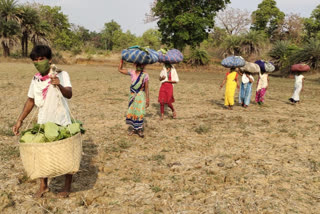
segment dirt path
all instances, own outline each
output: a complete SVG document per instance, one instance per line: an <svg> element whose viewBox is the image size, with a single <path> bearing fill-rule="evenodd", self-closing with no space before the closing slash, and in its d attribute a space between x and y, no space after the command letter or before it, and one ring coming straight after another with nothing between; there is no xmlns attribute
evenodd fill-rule
<svg viewBox="0 0 320 214"><path fill-rule="evenodd" d="M115 67L89 66L61 66L70 73L74 94L71 103L71 108L77 118L84 122L87 132L84 136L84 154L81 166L81 171L74 176L73 191L68 199L59 199L54 195L62 186L64 179L60 177L50 180L51 193L47 194L43 199L35 200L31 197L38 187L38 181L31 181L25 176L19 154L17 139L11 135L10 128L14 123L23 106L34 69L31 64L20 64L0 63L0 104L2 110L0 116L0 213L7 213L319 213L320 207L320 150L319 146L320 134L320 110L319 106L320 88L320 75L307 76L301 104L292 106L287 101L293 91L294 79L270 78L270 87L267 93L265 106L259 106L253 103L246 110L237 105L233 111L225 110L223 104L224 90L217 89L223 78L223 73L202 72L196 73L179 73L180 82L174 89L178 119L171 119L171 113L166 114L164 121L159 122L159 107L157 100L159 85L158 76L160 71L150 71L150 94L151 102L147 115L146 136L143 140L136 136L128 137L126 133L125 116L130 82L129 77L119 74Z"/></svg>

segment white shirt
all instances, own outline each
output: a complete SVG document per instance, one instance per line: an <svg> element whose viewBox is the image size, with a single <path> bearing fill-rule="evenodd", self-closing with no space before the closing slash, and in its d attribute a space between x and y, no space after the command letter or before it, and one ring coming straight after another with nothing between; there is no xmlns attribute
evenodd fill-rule
<svg viewBox="0 0 320 214"><path fill-rule="evenodd" d="M177 83L179 82L179 78L176 70L174 66L172 66L171 71L171 81L175 81ZM167 69L164 66L162 70L160 73L160 77L165 77L165 79L160 82L160 87L164 82L168 81Z"/></svg>
<svg viewBox="0 0 320 214"><path fill-rule="evenodd" d="M66 98L64 98L60 91L58 87L54 87L54 86L50 84L50 78L42 81L40 75L35 75L32 80L29 89L28 93L28 97L33 98L37 107L39 107L38 120L38 124L43 124L47 122L53 122L60 125L65 126L71 123L70 114ZM71 85L70 78L67 72L63 71L57 74L57 76L60 80L60 84L64 87L72 87Z"/></svg>
<svg viewBox="0 0 320 214"><path fill-rule="evenodd" d="M259 78L260 76L257 88L257 90L259 90L263 88L267 88L268 86L268 75L269 74L265 73L261 75L261 73L259 73Z"/></svg>
<svg viewBox="0 0 320 214"><path fill-rule="evenodd" d="M250 80L249 79L246 75L247 74L243 74L242 77L242 83L246 84L247 82L248 84ZM252 75L250 73L249 77L253 80L251 81L254 81L254 79Z"/></svg>

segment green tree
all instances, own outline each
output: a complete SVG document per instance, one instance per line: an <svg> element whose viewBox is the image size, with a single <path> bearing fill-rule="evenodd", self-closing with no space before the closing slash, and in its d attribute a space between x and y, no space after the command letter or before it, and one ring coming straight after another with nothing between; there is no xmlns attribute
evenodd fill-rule
<svg viewBox="0 0 320 214"><path fill-rule="evenodd" d="M113 38L114 44L114 50L119 50L127 48L134 45L137 45L137 40L136 36L129 31L128 31L125 33L118 31L116 33L115 31L114 40Z"/></svg>
<svg viewBox="0 0 320 214"><path fill-rule="evenodd" d="M313 37L318 37L319 40L320 38L320 3L312 12L311 17L304 20L304 25L307 32L307 34L308 38Z"/></svg>
<svg viewBox="0 0 320 214"><path fill-rule="evenodd" d="M303 62L310 65L312 68L316 69L320 68L320 40L313 38L311 38L304 44L302 48L293 53L290 57L290 61L293 65L295 63L299 63Z"/></svg>
<svg viewBox="0 0 320 214"><path fill-rule="evenodd" d="M39 8L40 17L42 21L40 26L38 27L42 27L41 32L43 33L46 27L50 25L50 32L47 36L48 40L52 43L53 47L63 50L69 50L74 46L78 46L81 41L77 40L77 37L74 32L73 33L71 29L71 25L69 22L67 15L63 14L61 11L61 7L55 6L56 7L51 7L47 5L40 5Z"/></svg>
<svg viewBox="0 0 320 214"><path fill-rule="evenodd" d="M2 46L3 50L3 56L6 57L10 56L10 49L13 45L17 43L20 32L20 27L19 23L20 21L19 17L20 11L16 0L0 0L0 42Z"/></svg>
<svg viewBox="0 0 320 214"><path fill-rule="evenodd" d="M270 56L273 58L273 62L281 69L288 67L291 64L290 59L293 54L298 50L298 47L290 42L291 41L276 41L273 45L272 49L270 50L269 55Z"/></svg>
<svg viewBox="0 0 320 214"><path fill-rule="evenodd" d="M214 18L219 10L223 9L230 0L203 0L199 1L189 0L156 0L151 9L153 17L158 20L157 24L161 33L163 43L181 50L187 45L189 45L193 48L200 45L201 42L208 38L208 32L214 28Z"/></svg>
<svg viewBox="0 0 320 214"><path fill-rule="evenodd" d="M242 36L241 50L242 50L241 52L245 54L260 54L261 51L266 43L266 36L264 32L252 30Z"/></svg>
<svg viewBox="0 0 320 214"><path fill-rule="evenodd" d="M252 20L253 20L251 29L259 31L265 31L269 37L272 37L274 33L282 22L285 16L285 14L279 10L276 5L276 1L274 0L264 0L258 5L258 9L252 13Z"/></svg>
<svg viewBox="0 0 320 214"><path fill-rule="evenodd" d="M29 5L25 5L21 6L21 12L20 16L21 24L21 29L22 33L21 40L22 56L27 57L28 53L28 43L30 35L31 35L36 31L36 27L40 22L40 18L37 10Z"/></svg>
<svg viewBox="0 0 320 214"><path fill-rule="evenodd" d="M121 28L119 24L113 20L110 20L112 21L104 24L104 28L101 33L102 35L103 40L105 40L105 48L108 50L113 50L114 43L115 37L115 35L119 35L119 33L123 33L122 32Z"/></svg>
<svg viewBox="0 0 320 214"><path fill-rule="evenodd" d="M140 40L139 44L142 46L148 46L153 49L159 49L161 45L161 34L158 30L154 29L150 29L146 31L145 31L141 37Z"/></svg>
<svg viewBox="0 0 320 214"><path fill-rule="evenodd" d="M240 55L242 50L243 37L239 35L228 35L224 40L222 44L222 47L225 49L224 54L230 55L228 54L235 55Z"/></svg>

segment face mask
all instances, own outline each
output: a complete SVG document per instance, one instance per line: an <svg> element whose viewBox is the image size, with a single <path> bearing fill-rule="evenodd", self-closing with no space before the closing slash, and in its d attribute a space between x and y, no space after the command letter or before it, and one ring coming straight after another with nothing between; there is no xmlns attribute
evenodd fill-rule
<svg viewBox="0 0 320 214"><path fill-rule="evenodd" d="M42 76L45 75L46 75L50 68L50 64L48 59L46 59L38 62L34 62L34 64L37 70L39 71Z"/></svg>

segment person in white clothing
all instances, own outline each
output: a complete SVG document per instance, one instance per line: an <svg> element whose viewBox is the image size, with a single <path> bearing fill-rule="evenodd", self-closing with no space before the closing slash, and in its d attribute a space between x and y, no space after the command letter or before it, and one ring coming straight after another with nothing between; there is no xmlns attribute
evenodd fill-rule
<svg viewBox="0 0 320 214"><path fill-rule="evenodd" d="M302 72L297 72L295 76L295 82L294 91L292 96L289 100L291 103L296 104L294 103L299 103L300 101L300 94L303 90L304 85L304 81L305 77L300 73Z"/></svg>
<svg viewBox="0 0 320 214"><path fill-rule="evenodd" d="M251 98L252 92L252 85L254 81L254 79L251 73L247 72L241 73L242 72L238 73L242 76L242 79L240 87L239 99L239 103L245 108L246 108L249 106Z"/></svg>
<svg viewBox="0 0 320 214"><path fill-rule="evenodd" d="M63 126L71 124L70 116L65 98L70 99L72 96L72 87L68 73L64 71L60 71L56 74L49 74L52 58L52 52L49 46L43 45L38 45L33 48L30 56L38 73L35 74L31 82L28 93L28 98L20 115L16 123L13 127L13 131L15 135L19 135L19 130L24 120L36 105L39 109L38 118L38 124L43 124L47 122L53 122ZM37 198L42 197L44 193L49 191L48 184L48 178L40 178L40 189L34 196ZM69 194L71 189L72 175L66 175L66 176L64 189L58 195L66 198Z"/></svg>

